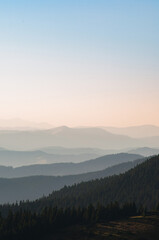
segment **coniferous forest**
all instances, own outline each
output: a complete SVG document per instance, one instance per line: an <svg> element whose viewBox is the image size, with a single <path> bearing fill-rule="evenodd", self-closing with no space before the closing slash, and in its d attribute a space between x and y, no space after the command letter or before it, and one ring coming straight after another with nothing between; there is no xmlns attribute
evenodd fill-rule
<svg viewBox="0 0 159 240"><path fill-rule="evenodd" d="M9 239L17 240L18 239L34 239L35 237L39 239L43 239L46 235L55 233L62 228L79 224L80 225L88 225L103 221L108 221L120 219L136 215L137 213L136 205L134 203L130 203L124 204L121 208L117 202L110 204L106 207L99 205L95 207L89 205L85 208L59 208L45 207L41 212L37 214L27 210L23 210L19 209L15 214L10 210L7 216L3 219L1 215L0 224L1 228L0 229L0 239L8 240Z"/></svg>
<svg viewBox="0 0 159 240"><path fill-rule="evenodd" d="M124 174L116 175L98 180L95 180L75 185L71 187L65 187L59 191L55 191L47 197L42 198L33 202L26 201L10 205L9 204L1 205L0 208L1 213L0 218L0 239L8 240L13 239L43 239L48 235L56 235L58 231L60 231L71 226L90 226L97 223L115 221L121 221L132 216L141 215L159 210L159 156L155 156L140 164Z"/></svg>

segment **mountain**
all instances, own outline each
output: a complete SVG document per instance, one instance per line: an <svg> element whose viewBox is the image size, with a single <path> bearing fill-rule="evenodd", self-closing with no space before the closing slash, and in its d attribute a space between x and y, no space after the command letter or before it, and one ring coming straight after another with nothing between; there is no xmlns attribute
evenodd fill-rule
<svg viewBox="0 0 159 240"><path fill-rule="evenodd" d="M12 178L28 176L42 175L49 176L57 176L77 174L90 172L102 170L113 165L129 161L131 161L142 158L142 155L123 153L119 153L121 154L117 154L107 155L94 159L82 162L76 163L67 162L65 163L43 164L40 164L25 166L15 168L11 167L0 166L0 177L7 178Z"/></svg>
<svg viewBox="0 0 159 240"><path fill-rule="evenodd" d="M105 206L113 202L117 201L121 204L127 202L135 202L138 207L145 206L149 209L155 209L159 201L159 192L158 188L159 184L159 155L151 158L132 169L123 174L116 176L108 177L91 181L79 183L79 184L67 187L66 186L60 190L54 192L47 197L45 197L35 202L31 202L29 206L27 203L27 207L33 208L47 206L70 207L79 207L87 206L90 204L96 205L101 204ZM25 207L25 203L23 206Z"/></svg>
<svg viewBox="0 0 159 240"><path fill-rule="evenodd" d="M0 131L0 146L8 149L21 150L37 149L46 147L51 146L60 146L70 148L96 148L111 149L117 148L119 149L124 147L125 148L130 146L134 147L138 146L138 140L132 139L126 136L115 135L105 131L105 130L98 128L85 128L81 129L64 127L58 127L60 128L55 128L47 130L25 131Z"/></svg>
<svg viewBox="0 0 159 240"><path fill-rule="evenodd" d="M156 136L159 136L159 128L158 126L148 125L143 125L139 126L125 127L122 128L112 127L102 127L102 129L106 129L105 130L110 132L114 134L124 135L134 138L144 138Z"/></svg>
<svg viewBox="0 0 159 240"><path fill-rule="evenodd" d="M24 150L22 151L33 149L41 149L46 148L49 146L59 146L67 148L99 148L108 150L113 149L117 150L129 148L146 147L144 146L159 148L159 136L150 137L146 138L139 138L137 139L122 135L113 134L103 129L99 128L69 128L64 126L60 127L46 130L19 131L3 130L0 131L0 145L1 147L13 150Z"/></svg>
<svg viewBox="0 0 159 240"><path fill-rule="evenodd" d="M103 155L117 153L117 150L108 150L97 148L68 148L57 146L49 146L47 147L46 147L38 149L39 150L50 154L67 155L75 155L90 154L94 154L102 156Z"/></svg>
<svg viewBox="0 0 159 240"><path fill-rule="evenodd" d="M54 190L58 190L67 185L68 186L79 183L83 181L88 181L90 180L103 178L107 176L111 176L111 175L123 173L130 169L134 167L138 164L144 161L146 161L146 157L142 159L118 164L116 165L105 169L101 171L87 173L83 174L66 176L59 177L58 175L57 177L51 176L35 176L19 178L9 179L0 178L0 193L1 191L0 200L0 204L7 203L12 203L17 201L28 200L34 200L41 197L45 194L45 196L49 194Z"/></svg>
<svg viewBox="0 0 159 240"><path fill-rule="evenodd" d="M69 150L67 154L62 154L62 152L61 150L61 154L53 154L45 152L40 150L30 151L13 151L5 149L0 149L0 164L6 166L10 166L17 167L25 165L38 164L45 164L63 162L80 162L90 159L99 157L102 154L96 154L94 150L94 153L93 150L88 152L87 151L84 153L69 154ZM53 149L52 152L54 152Z"/></svg>
<svg viewBox="0 0 159 240"><path fill-rule="evenodd" d="M146 157L150 156L157 155L159 154L159 149L145 147L143 148L139 148L133 149L129 151L128 152L128 153L135 154L139 154Z"/></svg>
<svg viewBox="0 0 159 240"><path fill-rule="evenodd" d="M90 154L90 153L99 155L99 156L111 154L123 153L123 152L127 153L138 154L147 157L147 156L158 155L159 153L159 148L142 147L140 148L126 148L118 150L114 149L106 150L107 149L91 148L67 148L61 147L52 146L48 147L42 148L40 150L44 152L52 154L56 154L61 155L61 154L66 155L72 154L76 155L81 154Z"/></svg>

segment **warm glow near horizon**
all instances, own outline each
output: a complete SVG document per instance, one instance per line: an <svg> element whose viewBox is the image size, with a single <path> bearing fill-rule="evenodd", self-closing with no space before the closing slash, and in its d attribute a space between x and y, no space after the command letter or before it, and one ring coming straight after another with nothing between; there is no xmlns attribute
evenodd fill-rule
<svg viewBox="0 0 159 240"><path fill-rule="evenodd" d="M53 1L48 0L44 1L4 1L0 3L0 101L0 119L18 118L38 122L48 122L55 126L66 125L71 126L117 126L121 127L128 126L150 124L159 125L159 6L159 2L154 0L129 1L123 0L119 1L89 0L75 1L71 0Z"/></svg>

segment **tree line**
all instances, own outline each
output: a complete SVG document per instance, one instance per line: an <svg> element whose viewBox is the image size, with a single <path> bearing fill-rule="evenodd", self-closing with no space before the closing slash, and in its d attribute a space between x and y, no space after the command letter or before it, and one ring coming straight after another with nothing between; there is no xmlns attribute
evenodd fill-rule
<svg viewBox="0 0 159 240"><path fill-rule="evenodd" d="M127 203L121 206L116 202L111 203L106 207L99 204L95 207L92 204L85 208L66 208L66 209L54 207L55 208L49 207L44 207L40 213L32 213L31 211L19 209L18 211L14 212L11 209L6 217L0 216L0 239L6 240L37 239L43 239L43 237L49 235L54 234L61 229L70 226L76 225L78 224L83 225L87 225L94 224L98 222L114 220L123 218L135 215L138 213L135 203Z"/></svg>

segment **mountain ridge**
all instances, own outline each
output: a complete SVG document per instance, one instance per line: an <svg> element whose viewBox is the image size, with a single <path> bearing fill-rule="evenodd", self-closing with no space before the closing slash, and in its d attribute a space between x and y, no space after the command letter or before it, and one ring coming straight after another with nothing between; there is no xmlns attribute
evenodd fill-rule
<svg viewBox="0 0 159 240"><path fill-rule="evenodd" d="M43 196L44 195L46 196L55 190L58 190L65 186L69 186L85 181L102 178L116 174L121 174L134 167L138 164L144 161L146 161L146 157L141 159L118 164L100 171L92 172L81 174L76 175L60 176L34 176L18 178L14 178L8 179L4 178L0 178L0 193L1 191L0 201L1 205L3 203L11 202L10 203L18 201L30 200L34 200Z"/></svg>
<svg viewBox="0 0 159 240"><path fill-rule="evenodd" d="M85 173L89 172L98 171L119 163L136 160L142 158L143 158L143 156L135 154L124 153L120 153L118 154L114 154L102 156L97 158L88 160L83 162L75 163L68 162L64 163L42 164L37 164L26 166L19 167L15 168L11 167L0 166L0 177L5 177L9 178L20 177L29 176L40 175L44 175L49 176L47 175L58 176Z"/></svg>
<svg viewBox="0 0 159 240"><path fill-rule="evenodd" d="M114 134L99 128L84 128L80 129L74 128L63 127L59 128L54 128L47 130L23 131L0 131L0 147L16 150L26 150L38 148L42 148L50 146L58 146L70 148L100 148L109 150L110 149L117 149L119 150L123 148L132 148L148 146L149 147L159 147L159 136L144 138L132 138L127 136Z"/></svg>

